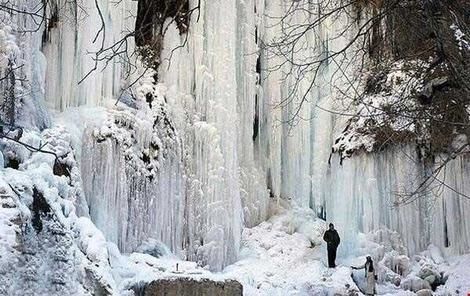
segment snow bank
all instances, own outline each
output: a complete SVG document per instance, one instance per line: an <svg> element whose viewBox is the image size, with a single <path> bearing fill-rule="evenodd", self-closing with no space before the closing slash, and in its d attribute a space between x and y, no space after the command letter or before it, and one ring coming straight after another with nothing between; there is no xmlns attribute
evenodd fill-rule
<svg viewBox="0 0 470 296"><path fill-rule="evenodd" d="M253 228L245 228L243 232L242 245L240 260L234 264L229 266L224 270L224 274L243 283L245 295L347 295L358 290L351 276L350 268L342 266L335 269L328 269L325 264L326 256L326 249L320 245L323 234L327 227L325 222L316 218L313 211L295 207L289 210L283 210L277 215Z"/></svg>
<svg viewBox="0 0 470 296"><path fill-rule="evenodd" d="M0 146L4 154L15 157L19 164L18 168L1 168L0 178L1 201L3 205L0 209L0 252L1 260L0 283L6 294L11 295L39 294L44 295L61 295L65 294L80 295L93 295L98 287L112 291L113 281L110 272L103 235L99 232L88 218L77 218L75 206L82 201L81 181L77 163L71 143L71 137L61 125L41 132L25 129L20 140L34 147L40 147L49 153L31 151L20 145L4 139L1 140ZM3 256L4 252L8 252L8 259Z"/></svg>
<svg viewBox="0 0 470 296"><path fill-rule="evenodd" d="M445 270L445 276L447 280L444 286L438 288L437 295L447 295L451 294L462 295L466 296L470 291L470 256L469 254L461 256L453 257L448 259L449 263L449 267Z"/></svg>

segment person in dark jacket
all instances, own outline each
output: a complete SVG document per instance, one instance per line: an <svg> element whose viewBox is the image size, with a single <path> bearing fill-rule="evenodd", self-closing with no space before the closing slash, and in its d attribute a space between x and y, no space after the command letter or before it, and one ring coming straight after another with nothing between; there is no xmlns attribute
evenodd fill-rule
<svg viewBox="0 0 470 296"><path fill-rule="evenodd" d="M323 238L324 240L327 244L328 260L328 264L330 268L335 268L336 266L335 262L336 258L336 254L338 246L340 243L340 238L332 223L329 224L329 229L325 232Z"/></svg>

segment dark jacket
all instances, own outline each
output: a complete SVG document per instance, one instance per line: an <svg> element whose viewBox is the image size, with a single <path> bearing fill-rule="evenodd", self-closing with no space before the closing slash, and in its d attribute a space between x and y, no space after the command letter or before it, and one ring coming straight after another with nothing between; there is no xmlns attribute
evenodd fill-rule
<svg viewBox="0 0 470 296"><path fill-rule="evenodd" d="M340 238L336 230L327 230L324 235L323 238L326 243L327 241L328 246L338 247L338 246L340 243Z"/></svg>

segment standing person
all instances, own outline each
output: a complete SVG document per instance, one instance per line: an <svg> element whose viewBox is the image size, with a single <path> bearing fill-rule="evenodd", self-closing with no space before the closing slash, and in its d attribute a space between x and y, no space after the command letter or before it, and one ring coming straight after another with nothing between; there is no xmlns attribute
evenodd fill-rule
<svg viewBox="0 0 470 296"><path fill-rule="evenodd" d="M336 254L338 246L340 243L340 238L332 223L329 224L329 229L325 232L323 238L324 240L327 244L328 260L328 264L330 268L335 268L336 266L335 262L336 258Z"/></svg>
<svg viewBox="0 0 470 296"><path fill-rule="evenodd" d="M364 268L365 270L366 285L365 294L369 296L370 295L371 296L376 294L376 279L377 277L375 271L373 262L371 256L367 256L365 264L359 267L356 267L350 266L354 269L360 269Z"/></svg>

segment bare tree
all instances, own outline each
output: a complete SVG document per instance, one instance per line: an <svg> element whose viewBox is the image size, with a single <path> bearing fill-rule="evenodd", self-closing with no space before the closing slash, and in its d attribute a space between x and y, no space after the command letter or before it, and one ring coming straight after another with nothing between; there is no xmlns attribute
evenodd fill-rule
<svg viewBox="0 0 470 296"><path fill-rule="evenodd" d="M17 143L32 152L39 152L53 155L55 158L55 166L59 165L59 160L57 155L53 152L44 149L47 144L47 142L37 147L31 145L22 141L21 138L23 134L23 128L16 125L16 112L18 101L16 94L16 84L24 80L23 78L17 77L16 71L22 68L22 66L14 66L13 60L9 59L8 68L4 76L0 78L0 85L4 91L1 97L0 106L1 113L0 114L0 139L2 139Z"/></svg>
<svg viewBox="0 0 470 296"><path fill-rule="evenodd" d="M128 79L136 72L137 67L133 62L132 58L137 56L144 62L145 68L143 72L136 78L129 82L116 101L116 105L121 98L123 93L133 87L150 69L157 70L161 63L160 56L163 46L163 39L170 26L175 23L180 33L186 37L181 45L173 49L172 53L177 49L185 46L187 42L190 19L194 12L199 12L200 6L200 0L195 7L189 8L189 0L139 0L134 31L125 32L121 39L116 41L109 46L105 46L106 42L106 24L99 3L95 0L95 4L96 10L100 18L100 26L92 43L100 43L98 50L92 53L92 58L94 62L94 66L89 70L79 82L80 84L101 66L103 70L112 62L118 60L125 65L127 70L125 75ZM136 47L129 46L132 38ZM115 4L119 5L120 1Z"/></svg>
<svg viewBox="0 0 470 296"><path fill-rule="evenodd" d="M22 83L27 82L27 78L23 75L22 71L24 64L18 65L14 56L8 59L8 66L0 78L0 86L3 91L0 95L0 108L1 112L0 117L0 139L18 144L31 152L37 152L47 154L54 156L54 173L59 169L63 171L64 164L61 162L61 158L54 152L47 149L47 142L40 144L36 147L25 142L21 139L24 132L23 127L17 125L16 119L18 107L21 99L17 94L16 87ZM12 33L16 35L23 35L35 33L43 29L47 33L51 28L56 26L58 21L58 16L64 7L58 7L54 1L45 0L25 2L22 5L21 2L8 0L0 0L0 12L5 19L1 20L8 23L8 21L18 17L23 19L20 26L15 26ZM47 13L48 10L53 11L52 15Z"/></svg>
<svg viewBox="0 0 470 296"><path fill-rule="evenodd" d="M268 16L279 30L279 34L271 40L265 40L262 49L276 63L263 68L267 76L274 71L282 71L284 80L290 90L281 100L279 107L291 107L285 123L295 125L299 120L310 119L302 117L301 110L310 100L315 90L323 84L325 69L330 68L328 83L337 105L334 109L316 104L317 108L348 118L346 128L337 140L333 148L333 153L339 153L342 161L357 151L342 144L357 135L374 137L376 151L401 143L417 142L420 161L425 162L433 160L437 154L444 153L448 155L413 191L401 194L402 203L411 202L436 183L446 186L444 180L438 180L438 176L447 163L458 156L469 151L467 142L459 146L454 143L456 135L470 136L469 108L470 100L470 68L467 62L470 56L469 2L461 0L411 0L407 1L387 0L355 0L333 1L300 0L290 1L285 13L281 17ZM393 77L396 71L407 73L404 77ZM379 94L387 99L381 102L377 98ZM395 79L392 86L387 85L391 78ZM312 44L312 37L317 37L317 42Z"/></svg>
<svg viewBox="0 0 470 296"><path fill-rule="evenodd" d="M16 1L6 0L0 0L0 11L6 14L10 18L17 16L24 16L29 22L24 22L33 24L31 27L25 27L17 30L17 34L26 33L31 33L40 30L47 21L51 21L53 19L48 19L45 13L46 7L50 5L50 0L34 1L25 5L19 5Z"/></svg>
<svg viewBox="0 0 470 296"><path fill-rule="evenodd" d="M90 53L94 62L92 67L78 83L82 83L86 79L95 71L104 69L112 63L122 63L126 71L125 75L128 80L137 71L137 67L133 62L136 58L143 59L145 66L144 71L124 88L116 103L118 103L123 93L131 88L151 69L156 71L160 63L160 55L163 39L170 26L175 22L181 34L185 34L184 42L177 48L183 47L187 43L189 24L191 15L200 10L200 0L196 7L190 8L188 0L139 0L136 21L134 31L124 32L121 38L110 45L107 41L106 23L98 0L94 0L95 8L100 20L100 26L96 33L92 43L99 43L98 49ZM18 143L32 151L54 154L57 163L58 157L54 153L43 149L47 143L36 148L20 140L23 130L15 124L16 105L18 100L15 94L16 82L25 80L16 76L16 71L21 69L23 65L17 66L10 60L8 69L0 79L0 83L7 85L0 107L4 112L0 119L0 138ZM51 29L57 26L65 7L58 7L56 2L45 0L30 5L20 6L13 1L7 0L0 0L0 11L6 14L10 18L18 14L31 20L34 26L30 28L24 28L15 32L17 34L23 34L35 32L44 29L45 39ZM83 9L75 0L67 4L76 5L76 10ZM116 1L111 5L120 5L123 0ZM137 45L137 47L131 46L131 41Z"/></svg>

